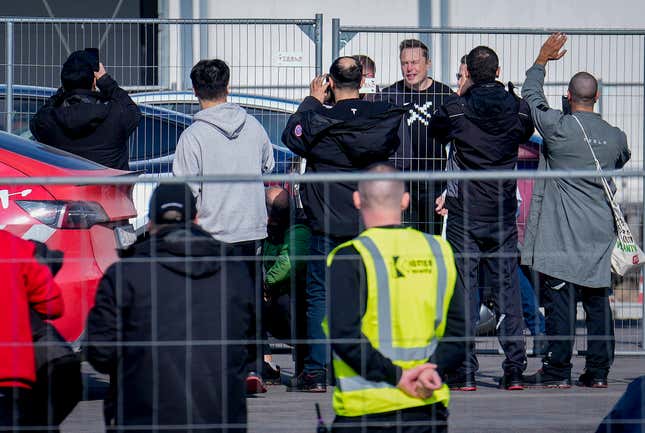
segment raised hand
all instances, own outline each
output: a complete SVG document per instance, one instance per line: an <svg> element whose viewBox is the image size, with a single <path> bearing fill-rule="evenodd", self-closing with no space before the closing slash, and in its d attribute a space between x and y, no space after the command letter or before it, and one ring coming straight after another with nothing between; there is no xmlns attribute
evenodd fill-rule
<svg viewBox="0 0 645 433"><path fill-rule="evenodd" d="M329 86L329 83L325 75L320 75L315 77L310 84L310 96L311 96L319 100L324 105L326 98L326 92Z"/></svg>
<svg viewBox="0 0 645 433"><path fill-rule="evenodd" d="M567 40L567 35L561 32L557 32L552 34L544 43L541 48L535 63L544 65L551 60L559 60L566 54L567 50L561 50Z"/></svg>

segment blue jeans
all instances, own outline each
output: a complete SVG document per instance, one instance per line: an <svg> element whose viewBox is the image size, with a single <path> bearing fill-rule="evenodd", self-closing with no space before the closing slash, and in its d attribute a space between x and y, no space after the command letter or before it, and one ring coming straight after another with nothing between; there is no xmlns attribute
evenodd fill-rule
<svg viewBox="0 0 645 433"><path fill-rule="evenodd" d="M539 310L535 291L531 283L520 268L518 271L524 321L532 336L545 333L545 318Z"/></svg>
<svg viewBox="0 0 645 433"><path fill-rule="evenodd" d="M307 276L306 299L307 311L306 315L307 331L307 339L324 341L326 337L322 328L322 323L326 315L326 288L327 274L326 257L334 248L347 240L334 238L319 234L312 234L310 244L310 253L313 258L307 263ZM330 357L325 343L317 344L310 343L308 352L304 362L304 372L309 373L324 370Z"/></svg>

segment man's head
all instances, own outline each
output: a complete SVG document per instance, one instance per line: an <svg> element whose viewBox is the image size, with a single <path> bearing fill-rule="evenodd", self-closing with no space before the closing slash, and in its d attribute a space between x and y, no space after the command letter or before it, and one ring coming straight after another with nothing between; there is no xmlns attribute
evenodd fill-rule
<svg viewBox="0 0 645 433"><path fill-rule="evenodd" d="M162 184L154 190L150 200L149 211L149 216L151 227L153 233L158 226L181 223L189 223L195 220L197 213L196 200L192 193L191 189L185 184Z"/></svg>
<svg viewBox="0 0 645 433"><path fill-rule="evenodd" d="M491 48L484 46L477 46L469 52L466 58L467 71L469 76L473 83L478 84L492 82L496 80L500 73L498 56Z"/></svg>
<svg viewBox="0 0 645 433"><path fill-rule="evenodd" d="M410 198L409 194L405 191L405 183L401 180L365 180L358 183L358 191L354 191L353 198L355 207L360 210L362 216L366 227L370 227L383 225L400 224L401 216L401 212L407 208L409 204ZM370 167L366 173L397 173L400 171L386 163L379 163Z"/></svg>
<svg viewBox="0 0 645 433"><path fill-rule="evenodd" d="M363 79L362 71L363 72L361 64L357 57L353 56L344 56L336 59L332 64L329 70L330 88L336 93L340 92L355 93L357 94L362 85Z"/></svg>
<svg viewBox="0 0 645 433"><path fill-rule="evenodd" d="M399 44L401 70L405 84L409 87L419 86L428 79L428 73L431 63L429 56L429 49L424 43L416 39L406 39Z"/></svg>
<svg viewBox="0 0 645 433"><path fill-rule="evenodd" d="M267 209L269 226L286 226L289 224L291 204L291 200L288 192L282 187L273 186L266 189L266 205Z"/></svg>
<svg viewBox="0 0 645 433"><path fill-rule="evenodd" d="M571 104L587 107L593 107L599 96L598 83L594 76L586 72L577 72L571 79L568 86L568 98Z"/></svg>
<svg viewBox="0 0 645 433"><path fill-rule="evenodd" d="M210 60L201 60L191 70L190 76L195 94L201 101L225 101L229 91L230 69L224 61L216 59Z"/></svg>
<svg viewBox="0 0 645 433"><path fill-rule="evenodd" d="M376 67L375 63L369 56L365 55L356 56L362 67L362 73L363 77L368 78L374 78L376 71Z"/></svg>
<svg viewBox="0 0 645 433"><path fill-rule="evenodd" d="M61 72L61 83L64 89L68 91L79 89L92 90L95 86L95 80L94 69L92 60L86 51L76 51L71 53L63 65Z"/></svg>
<svg viewBox="0 0 645 433"><path fill-rule="evenodd" d="M466 79L467 73L467 67L466 63L467 55L463 55L460 60L459 70L457 74L456 73L457 83L460 88L462 84Z"/></svg>

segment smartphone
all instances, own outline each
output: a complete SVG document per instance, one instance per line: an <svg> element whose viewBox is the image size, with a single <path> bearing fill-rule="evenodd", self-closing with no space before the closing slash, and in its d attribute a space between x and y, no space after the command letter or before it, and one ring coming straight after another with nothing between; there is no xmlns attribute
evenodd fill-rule
<svg viewBox="0 0 645 433"><path fill-rule="evenodd" d="M571 108L570 104L566 95L563 95L562 98L562 110L563 114L571 114Z"/></svg>
<svg viewBox="0 0 645 433"><path fill-rule="evenodd" d="M94 71L98 71L99 69L99 49L97 48L85 48L84 50L89 56L91 60Z"/></svg>

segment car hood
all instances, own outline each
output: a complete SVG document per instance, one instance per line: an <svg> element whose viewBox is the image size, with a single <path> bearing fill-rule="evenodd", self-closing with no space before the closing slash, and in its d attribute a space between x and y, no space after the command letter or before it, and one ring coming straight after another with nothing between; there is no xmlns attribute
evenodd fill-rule
<svg viewBox="0 0 645 433"><path fill-rule="evenodd" d="M219 131L229 139L234 139L240 134L245 124L247 117L247 112L241 107L235 104L229 103L224 103L208 108L204 109L195 114L194 121L207 123Z"/></svg>

